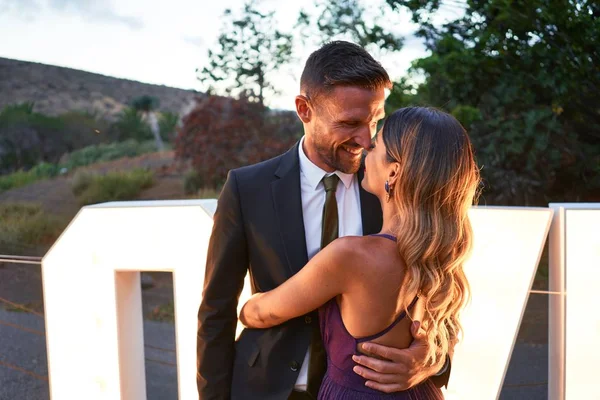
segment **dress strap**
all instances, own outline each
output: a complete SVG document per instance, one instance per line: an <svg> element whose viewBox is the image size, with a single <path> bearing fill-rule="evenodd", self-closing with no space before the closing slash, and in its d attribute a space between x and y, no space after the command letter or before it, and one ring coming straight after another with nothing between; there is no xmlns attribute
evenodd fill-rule
<svg viewBox="0 0 600 400"><path fill-rule="evenodd" d="M377 236L386 238L395 242L398 239L394 236L389 234L385 234L381 233L383 234L372 234L368 236Z"/></svg>
<svg viewBox="0 0 600 400"><path fill-rule="evenodd" d="M369 341L376 339L386 334L392 329L401 321L406 317L406 312L404 309L398 316L392 323L392 324L379 333L366 337L361 338L356 340L359 343ZM418 300L418 296L416 296L407 308L409 312L415 305Z"/></svg>

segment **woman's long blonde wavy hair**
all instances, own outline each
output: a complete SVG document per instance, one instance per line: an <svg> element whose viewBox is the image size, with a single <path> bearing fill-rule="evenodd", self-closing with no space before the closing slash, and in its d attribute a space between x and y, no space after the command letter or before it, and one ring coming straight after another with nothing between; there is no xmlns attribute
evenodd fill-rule
<svg viewBox="0 0 600 400"><path fill-rule="evenodd" d="M391 189L391 198L397 209L397 240L399 252L406 264L407 268L399 299L411 299L418 295L424 300L424 315L421 322L430 346L427 362L432 365L441 361L455 345L461 332L459 314L470 298L469 285L463 270L463 265L472 248L472 229L468 215L469 208L474 203L479 185L479 170L476 164L471 143L465 130L454 117L436 109L420 107L409 107L398 110L385 121L382 135L386 148L388 161L399 163L398 175Z"/></svg>

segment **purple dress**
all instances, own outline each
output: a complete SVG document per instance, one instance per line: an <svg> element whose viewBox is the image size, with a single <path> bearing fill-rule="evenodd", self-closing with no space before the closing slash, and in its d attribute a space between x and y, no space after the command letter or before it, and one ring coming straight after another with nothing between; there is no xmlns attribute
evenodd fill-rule
<svg viewBox="0 0 600 400"><path fill-rule="evenodd" d="M353 368L356 364L352 359L353 355L358 354L357 345L362 342L372 341L388 332L405 317L405 312L401 313L391 325L379 333L363 338L357 339L350 335L343 323L338 303L334 298L320 308L319 313L320 327L324 345L327 355L327 370L318 395L318 400L333 400L337 399L354 400L398 399L409 400L444 400L441 390L428 380L406 391L388 394L380 392L365 386L366 379L353 372ZM396 240L393 236L381 235L391 240ZM410 310L416 302L416 297L408 308Z"/></svg>

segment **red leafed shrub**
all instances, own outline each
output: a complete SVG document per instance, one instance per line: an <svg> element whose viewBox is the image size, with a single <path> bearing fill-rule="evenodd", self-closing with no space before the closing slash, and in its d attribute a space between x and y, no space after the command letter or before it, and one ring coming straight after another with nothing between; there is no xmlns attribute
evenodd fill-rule
<svg viewBox="0 0 600 400"><path fill-rule="evenodd" d="M175 146L175 155L178 160L190 163L205 187L218 187L223 184L230 169L259 162L276 156L288 150L300 137L302 128L296 114L290 112L270 113L257 103L216 96L206 96L197 100L197 106L182 120L183 124L178 130Z"/></svg>

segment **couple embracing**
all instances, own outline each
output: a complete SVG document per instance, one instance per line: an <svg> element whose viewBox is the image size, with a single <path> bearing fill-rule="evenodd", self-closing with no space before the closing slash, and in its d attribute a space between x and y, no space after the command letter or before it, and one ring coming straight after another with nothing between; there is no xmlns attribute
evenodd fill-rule
<svg viewBox="0 0 600 400"><path fill-rule="evenodd" d="M387 117L380 131L377 123L384 118L385 89L392 87L388 74L362 47L346 42L331 42L310 55L301 76L300 93L295 99L296 111L304 127L304 137L286 153L265 162L230 171L219 199L208 251L203 299L198 313L198 388L200 399L333 399L443 399L440 388L448 383L452 352L461 329L459 314L468 298L468 284L462 268L471 246L472 232L467 213L474 200L479 177L470 141L463 127L450 115L432 108L406 107ZM244 306L239 317L246 328L235 341L238 302L247 270L250 274L253 295Z"/></svg>

